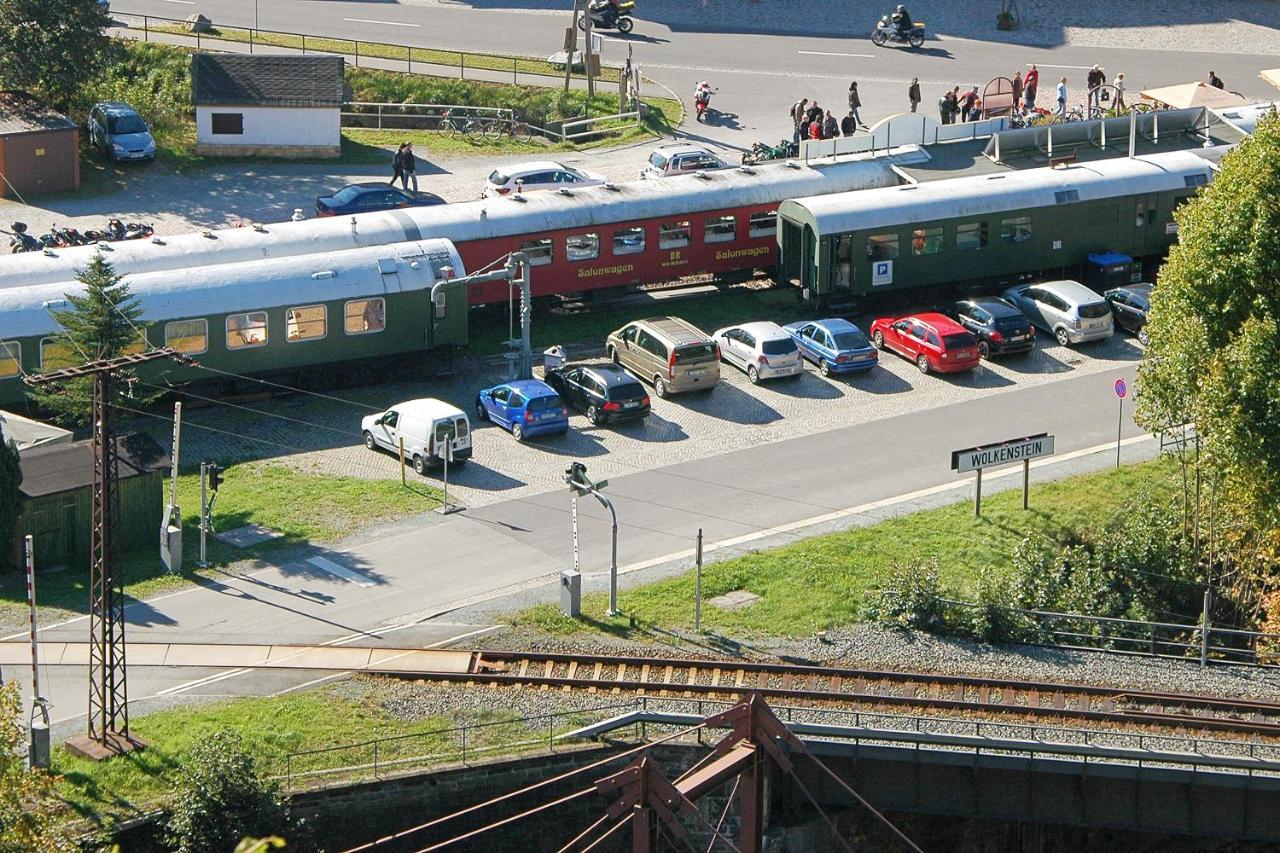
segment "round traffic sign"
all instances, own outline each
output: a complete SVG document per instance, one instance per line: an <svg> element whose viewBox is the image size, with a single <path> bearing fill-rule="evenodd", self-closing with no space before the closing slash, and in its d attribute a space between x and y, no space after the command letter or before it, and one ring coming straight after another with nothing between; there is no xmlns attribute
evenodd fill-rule
<svg viewBox="0 0 1280 853"><path fill-rule="evenodd" d="M1124 399L1127 394L1127 384L1124 379L1117 379L1114 386L1115 392L1120 399Z"/></svg>

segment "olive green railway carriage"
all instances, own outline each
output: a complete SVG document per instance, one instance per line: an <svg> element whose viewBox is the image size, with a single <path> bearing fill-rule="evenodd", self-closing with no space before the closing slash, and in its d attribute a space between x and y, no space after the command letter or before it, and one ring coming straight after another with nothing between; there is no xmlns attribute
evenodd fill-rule
<svg viewBox="0 0 1280 853"><path fill-rule="evenodd" d="M440 270L449 265L457 276L464 273L460 257L450 241L434 239L331 252L126 276L125 280L144 311L140 329L147 347L169 346L194 358L200 367L183 366L164 359L138 367L141 380L158 385L198 383L222 392L253 388L237 376L271 377L292 385L320 377L326 386L338 385L343 378L361 380L377 373L411 377L431 374L446 348L467 343L467 297L464 284L449 281ZM0 290L0 405L13 405L25 399L23 376L83 362L82 354L64 351L52 341L59 328L49 312L65 306L65 294L82 288L76 281Z"/></svg>
<svg viewBox="0 0 1280 853"><path fill-rule="evenodd" d="M1172 212L1212 178L1211 162L1185 150L1168 153L949 179L786 201L779 208L780 279L800 285L808 298L820 303L839 302L878 294L948 285L990 286L1042 274L1061 275L1084 265L1090 254L1116 250L1137 259L1162 257L1177 235Z"/></svg>

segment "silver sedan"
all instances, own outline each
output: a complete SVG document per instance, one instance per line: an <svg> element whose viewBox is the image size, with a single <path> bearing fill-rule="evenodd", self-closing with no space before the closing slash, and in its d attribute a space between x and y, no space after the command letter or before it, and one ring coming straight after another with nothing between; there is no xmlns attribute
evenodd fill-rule
<svg viewBox="0 0 1280 853"><path fill-rule="evenodd" d="M797 377L803 372L803 362L798 348L794 340L786 330L772 322L754 322L724 328L715 332L712 337L720 348L722 360L745 371L750 381L755 384L764 379L779 377Z"/></svg>

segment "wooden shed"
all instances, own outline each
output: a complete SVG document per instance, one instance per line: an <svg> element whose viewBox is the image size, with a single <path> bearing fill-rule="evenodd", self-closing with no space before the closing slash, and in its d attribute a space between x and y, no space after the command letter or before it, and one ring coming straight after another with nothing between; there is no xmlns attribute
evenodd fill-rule
<svg viewBox="0 0 1280 853"><path fill-rule="evenodd" d="M27 534L33 535L37 569L60 565L75 569L88 569L90 561L92 483L94 464L91 441L85 441L32 448L20 453L22 506L16 539L20 543ZM118 438L120 531L124 551L147 545L158 545L168 456L150 435L133 434Z"/></svg>
<svg viewBox="0 0 1280 853"><path fill-rule="evenodd" d="M26 92L7 90L0 92L0 197L12 197L16 194L57 192L76 189L80 186L79 128L73 121L40 102Z"/></svg>

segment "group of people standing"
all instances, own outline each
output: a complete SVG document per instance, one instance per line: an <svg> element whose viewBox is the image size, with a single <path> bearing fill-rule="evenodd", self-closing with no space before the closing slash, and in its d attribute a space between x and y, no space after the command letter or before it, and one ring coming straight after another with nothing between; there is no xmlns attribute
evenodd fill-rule
<svg viewBox="0 0 1280 853"><path fill-rule="evenodd" d="M862 121L860 112L862 104L857 82L853 81L850 85L847 98L848 112L843 118L837 119L830 110L821 107L816 100L803 99L795 103L789 112L793 123L793 142L798 144L803 140L819 140L854 135L858 129L868 129L868 125Z"/></svg>

